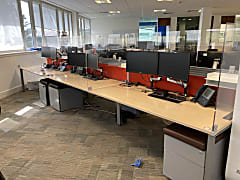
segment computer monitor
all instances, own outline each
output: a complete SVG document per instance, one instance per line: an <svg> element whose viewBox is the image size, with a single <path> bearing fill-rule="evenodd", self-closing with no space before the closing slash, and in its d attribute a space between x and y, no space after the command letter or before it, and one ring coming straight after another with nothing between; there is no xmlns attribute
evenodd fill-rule
<svg viewBox="0 0 240 180"><path fill-rule="evenodd" d="M203 51L199 51L198 53L198 57L197 64L199 67L203 67L212 68L214 63L214 61L215 61L219 60L221 64L222 59L222 55L223 56L221 52L213 51L207 51L209 52Z"/></svg>
<svg viewBox="0 0 240 180"><path fill-rule="evenodd" d="M154 42L152 41L138 41L137 44L138 49L154 49Z"/></svg>
<svg viewBox="0 0 240 180"><path fill-rule="evenodd" d="M127 54L127 72L139 73L157 75L158 73L158 52L151 52L133 51L129 51Z"/></svg>
<svg viewBox="0 0 240 180"><path fill-rule="evenodd" d="M96 54L88 54L87 59L87 67L90 68L97 70L98 68L98 55Z"/></svg>
<svg viewBox="0 0 240 180"><path fill-rule="evenodd" d="M85 61L86 57L86 54L84 53L69 53L68 55L68 59L69 65L75 66L86 67L86 59Z"/></svg>
<svg viewBox="0 0 240 180"><path fill-rule="evenodd" d="M93 49L93 45L91 44L85 44L85 50L89 50Z"/></svg>
<svg viewBox="0 0 240 180"><path fill-rule="evenodd" d="M53 47L43 47L41 48L42 56L43 57L54 59L57 59L57 49Z"/></svg>
<svg viewBox="0 0 240 180"><path fill-rule="evenodd" d="M190 61L191 56L190 53L160 53L159 56L159 64L158 75L174 79L183 81L184 82L188 82L189 77Z"/></svg>
<svg viewBox="0 0 240 180"><path fill-rule="evenodd" d="M213 60L212 62L211 59L208 58L208 52L206 51L199 51L198 53L197 66L202 67L212 68L213 64Z"/></svg>
<svg viewBox="0 0 240 180"><path fill-rule="evenodd" d="M145 41L138 41L137 44L137 48L140 49L147 49L147 42Z"/></svg>
<svg viewBox="0 0 240 180"><path fill-rule="evenodd" d="M78 48L77 47L73 47L69 46L68 49L67 53L77 53L78 52Z"/></svg>
<svg viewBox="0 0 240 180"><path fill-rule="evenodd" d="M176 50L172 51L172 52L177 53L190 53L190 66L196 66L197 64L197 53L193 51L174 51Z"/></svg>

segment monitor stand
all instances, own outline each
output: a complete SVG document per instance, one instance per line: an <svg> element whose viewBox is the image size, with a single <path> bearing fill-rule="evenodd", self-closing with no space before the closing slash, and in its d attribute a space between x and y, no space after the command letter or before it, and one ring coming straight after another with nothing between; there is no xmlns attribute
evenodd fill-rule
<svg viewBox="0 0 240 180"><path fill-rule="evenodd" d="M186 97L185 96L181 96L176 94L171 94L167 92L169 91L160 90L162 91L155 91L155 92L148 95L148 96L156 98L165 100L176 103L180 103L184 101L186 101Z"/></svg>
<svg viewBox="0 0 240 180"><path fill-rule="evenodd" d="M98 81L96 80L103 80L104 79L103 76L95 75L89 74L83 77L90 80Z"/></svg>

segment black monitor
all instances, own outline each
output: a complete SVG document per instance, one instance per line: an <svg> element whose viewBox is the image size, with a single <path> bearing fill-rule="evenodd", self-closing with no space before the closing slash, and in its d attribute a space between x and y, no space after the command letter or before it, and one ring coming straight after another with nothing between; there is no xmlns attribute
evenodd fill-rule
<svg viewBox="0 0 240 180"><path fill-rule="evenodd" d="M213 60L212 62L211 59L208 58L208 52L206 51L199 51L198 53L197 66L202 67L212 68L213 64Z"/></svg>
<svg viewBox="0 0 240 180"><path fill-rule="evenodd" d="M68 50L67 53L78 53L78 49L79 48L75 47L68 46Z"/></svg>
<svg viewBox="0 0 240 180"><path fill-rule="evenodd" d="M137 48L140 49L147 49L147 42L145 41L138 41L137 44Z"/></svg>
<svg viewBox="0 0 240 180"><path fill-rule="evenodd" d="M93 45L91 44L85 44L85 50L89 50L93 49Z"/></svg>
<svg viewBox="0 0 240 180"><path fill-rule="evenodd" d="M174 51L172 52L179 53L190 53L190 58L191 56L190 62L190 66L196 66L197 64L197 53L192 51Z"/></svg>
<svg viewBox="0 0 240 180"><path fill-rule="evenodd" d="M149 52L129 51L127 54L127 72L139 73L157 75L158 73L158 52Z"/></svg>
<svg viewBox="0 0 240 180"><path fill-rule="evenodd" d="M75 66L86 67L86 63L85 58L86 60L86 54L84 53L69 53L68 55L68 59L69 65Z"/></svg>
<svg viewBox="0 0 240 180"><path fill-rule="evenodd" d="M199 51L198 53L198 57L197 64L199 67L203 67L212 68L214 63L214 61L219 60L221 64L223 54L221 53L223 52L211 51L207 51L209 52L203 51Z"/></svg>
<svg viewBox="0 0 240 180"><path fill-rule="evenodd" d="M97 70L98 68L98 55L96 54L88 54L87 61L87 67L90 68Z"/></svg>
<svg viewBox="0 0 240 180"><path fill-rule="evenodd" d="M159 71L158 75L183 81L184 82L188 82L189 76L190 62L191 54L189 53L160 53L159 56Z"/></svg>
<svg viewBox="0 0 240 180"><path fill-rule="evenodd" d="M138 49L154 49L154 42L152 41L138 41L137 44Z"/></svg>
<svg viewBox="0 0 240 180"><path fill-rule="evenodd" d="M53 47L43 47L41 48L42 56L43 57L54 59L57 59L57 49Z"/></svg>

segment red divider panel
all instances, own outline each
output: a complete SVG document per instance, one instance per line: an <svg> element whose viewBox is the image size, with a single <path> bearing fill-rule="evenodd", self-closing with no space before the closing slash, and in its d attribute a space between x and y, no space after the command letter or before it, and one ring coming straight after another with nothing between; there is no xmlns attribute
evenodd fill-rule
<svg viewBox="0 0 240 180"><path fill-rule="evenodd" d="M103 72L103 76L106 77L119 80L123 81L127 80L127 73L125 68L123 68L116 66L112 65L104 64L99 63L99 68L102 68Z"/></svg>
<svg viewBox="0 0 240 180"><path fill-rule="evenodd" d="M125 81L127 80L127 75L126 68L119 67L117 66L99 63L99 69L100 67L103 71L103 76L106 77L118 80ZM192 76L190 74L189 78L188 87L188 95L195 96L196 93L199 88L206 83L206 81L204 77ZM168 90L170 91L184 93L184 89L180 86L173 83L167 82L165 77L163 77L161 81L155 81L154 84L154 88L159 88L164 90ZM143 85L150 87L151 83L150 81L151 75L135 73L129 73L129 81L133 83L137 83L138 82L142 84ZM52 64L53 60L49 58L48 57L47 62L48 64ZM99 73L100 75L100 72L95 72L91 69L87 69L89 73ZM57 63L58 64L65 60L59 59L58 58ZM67 66L68 70L72 66ZM154 75L153 77L158 77Z"/></svg>

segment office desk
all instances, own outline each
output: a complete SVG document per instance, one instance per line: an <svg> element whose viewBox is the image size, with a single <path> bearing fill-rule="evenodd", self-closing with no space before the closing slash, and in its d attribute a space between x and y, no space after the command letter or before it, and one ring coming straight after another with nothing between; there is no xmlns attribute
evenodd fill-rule
<svg viewBox="0 0 240 180"><path fill-rule="evenodd" d="M175 103L168 101L151 97L146 93L142 92L144 89L144 87L124 87L119 85L123 83L120 81L111 79L107 79L96 81L90 80L85 78L77 74L73 74L68 71L62 72L46 69L44 74L39 67L35 66L36 67L21 67L20 70L22 70L33 73L40 76L44 78L48 78L67 85L87 92L104 98L136 109L173 122L186 126L211 135L216 136L226 129L231 125L231 121L226 120L222 119L217 121L218 128L213 131L212 130L214 115L215 110L214 107L202 107L201 105L187 101L180 103ZM218 117L223 117L230 112L218 111Z"/></svg>
<svg viewBox="0 0 240 180"><path fill-rule="evenodd" d="M36 74L45 78L49 78L56 81L70 86L104 98L113 101L117 103L117 120L118 124L121 124L120 119L120 110L121 105L125 105L136 109L153 115L185 126L202 132L208 134L208 139L206 157L206 162L207 170L206 174L209 176L204 180L211 180L211 170L214 166L213 162L216 155L215 150L217 147L216 138L231 126L231 121L226 120L222 119L216 121L217 127L212 131L215 109L212 107L202 107L201 105L187 101L180 103L179 104L160 99L149 97L147 93L141 92L145 87L124 87L119 85L123 82L117 80L109 79L102 80L96 81L86 79L79 75L68 72L60 72L53 70L46 70L43 74L39 67L26 68L20 68L21 74L23 70ZM218 111L218 117L223 117L230 112Z"/></svg>

